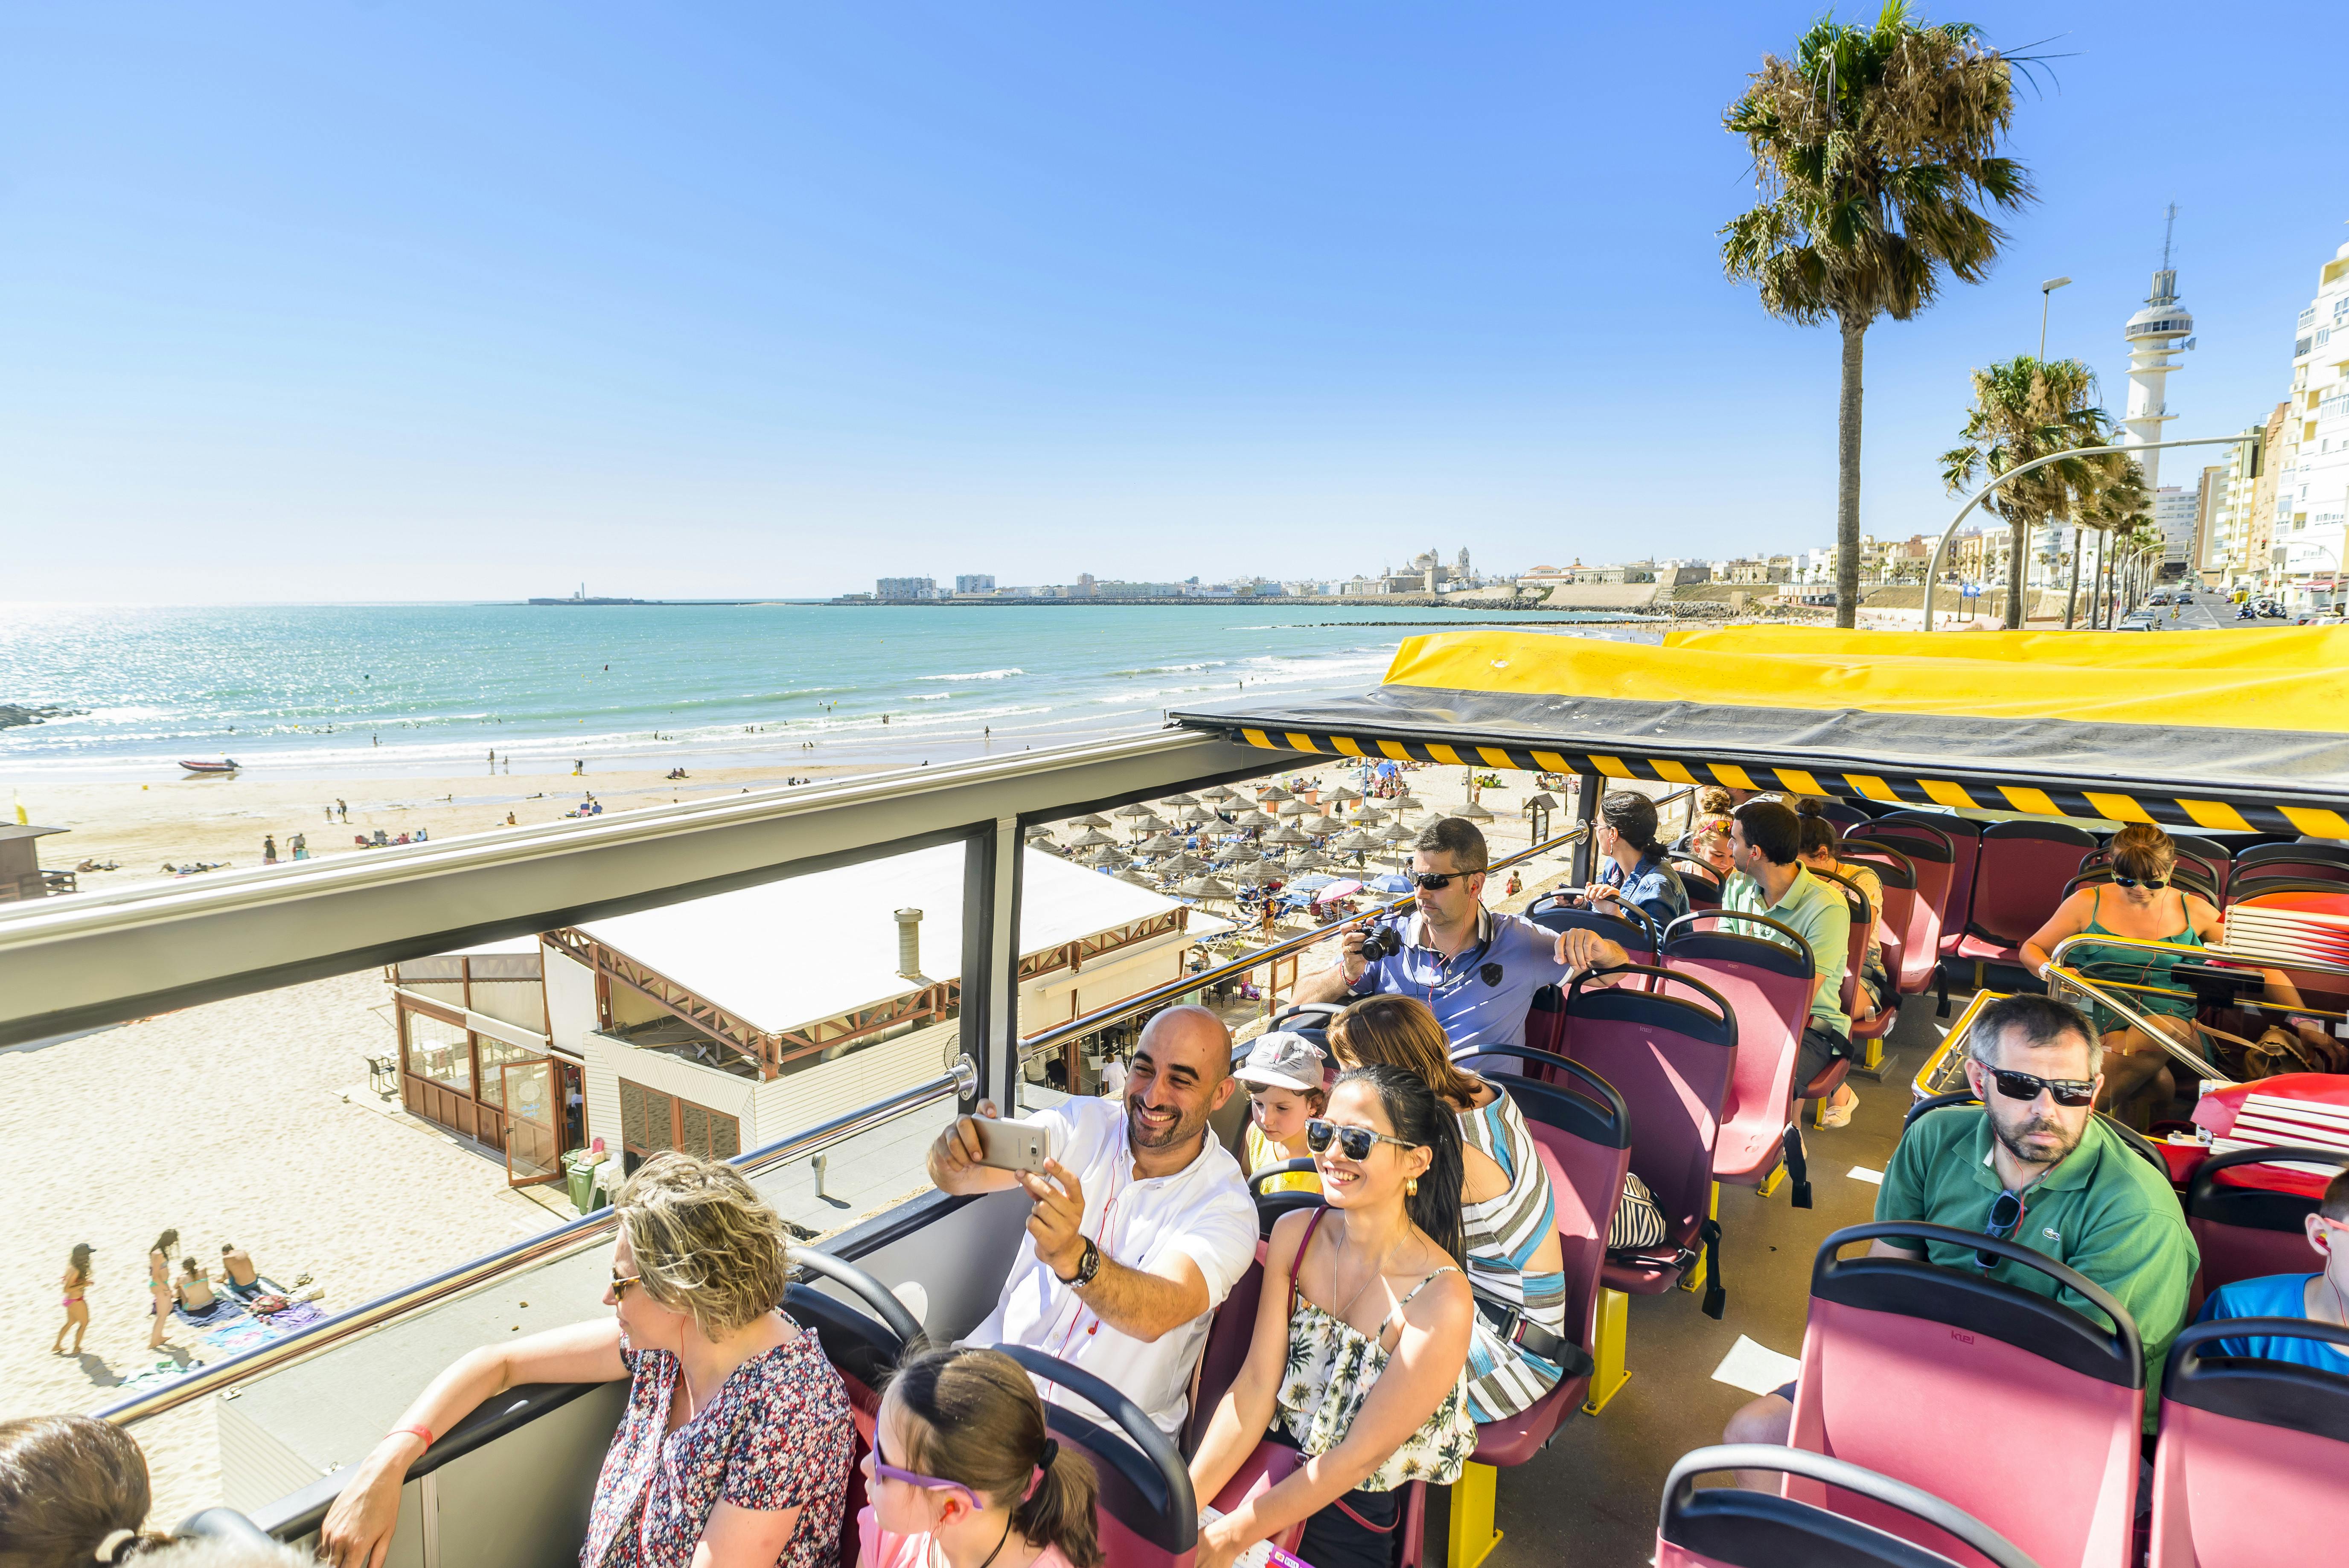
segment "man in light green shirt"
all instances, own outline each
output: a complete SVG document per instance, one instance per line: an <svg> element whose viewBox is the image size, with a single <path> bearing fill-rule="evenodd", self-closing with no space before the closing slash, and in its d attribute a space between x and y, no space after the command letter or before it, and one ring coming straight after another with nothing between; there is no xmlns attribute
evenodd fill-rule
<svg viewBox="0 0 2349 1568"><path fill-rule="evenodd" d="M1813 1081L1837 1059L1849 1055L1849 1019L1839 1006L1849 957L1850 912L1842 892L1811 875L1800 862L1800 819L1780 800L1758 798L1740 804L1732 814L1730 843L1733 872L1723 887L1723 910L1764 917L1794 931L1809 949L1814 965L1811 996L1795 1077L1797 1088ZM1846 1082L1821 1112L1821 1126L1847 1125L1857 1102L1857 1095ZM1731 922L1723 928L1771 940L1783 940L1779 934Z"/></svg>

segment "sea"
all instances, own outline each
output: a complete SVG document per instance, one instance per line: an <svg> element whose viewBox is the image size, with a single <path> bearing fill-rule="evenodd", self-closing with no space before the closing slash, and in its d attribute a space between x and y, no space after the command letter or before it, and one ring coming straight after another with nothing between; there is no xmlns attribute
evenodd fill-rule
<svg viewBox="0 0 2349 1568"><path fill-rule="evenodd" d="M533 773L574 763L748 766L915 764L1060 744L1159 725L1166 709L1209 698L1375 685L1402 638L1429 630L1516 623L1591 635L1654 640L1656 630L1608 618L1249 601L1195 605L863 607L811 603L588 605L491 603L210 607L0 606L0 705L67 710L44 721L0 728L0 779L148 779L178 777L180 761L234 759L244 770L301 779L472 772L494 750L502 766Z"/></svg>

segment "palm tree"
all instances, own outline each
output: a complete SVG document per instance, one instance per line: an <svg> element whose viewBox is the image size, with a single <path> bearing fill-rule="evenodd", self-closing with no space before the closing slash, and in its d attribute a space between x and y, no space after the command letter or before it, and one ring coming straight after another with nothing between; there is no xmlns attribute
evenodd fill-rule
<svg viewBox="0 0 2349 1568"><path fill-rule="evenodd" d="M2097 531L2101 541L2098 557L2100 574L2115 558L2115 549L2132 549L2144 545L2147 533L2155 532L2150 517L2152 496L2144 482L2143 471L2137 459L2125 454L2111 454L2096 459L2091 490L2081 498L2083 504L2078 514L2084 529ZM2098 625L2096 588L2092 584L2090 624ZM2101 623L2108 626L2116 617L2107 604Z"/></svg>
<svg viewBox="0 0 2349 1568"><path fill-rule="evenodd" d="M1974 400L1961 434L1966 444L1943 454L1943 479L1951 494L1971 490L1979 474L1997 476L2054 452L2104 444L2113 427L2106 411L2093 404L2095 377L2078 360L2046 362L2022 355L1972 373ZM2119 471L2110 458L2084 457L2054 462L2000 488L1982 505L2011 525L2005 622L2009 628L2020 628L2028 574L2028 541L2032 530L2102 495Z"/></svg>
<svg viewBox="0 0 2349 1568"><path fill-rule="evenodd" d="M2033 198L2023 166L1995 152L2013 112L2009 58L1986 46L1970 24L1922 24L1905 0L1889 0L1871 26L1820 19L1798 40L1791 60L1770 56L1724 116L1724 129L1748 141L1763 201L1722 228L1723 265L1731 279L1756 283L1764 310L1802 325L1836 319L1842 334L1837 503L1837 624L1855 625L1858 576L1863 337L1878 315L1907 321L1934 300L1944 271L1968 283L1982 282L2006 236L1983 211L1991 204L2012 211Z"/></svg>

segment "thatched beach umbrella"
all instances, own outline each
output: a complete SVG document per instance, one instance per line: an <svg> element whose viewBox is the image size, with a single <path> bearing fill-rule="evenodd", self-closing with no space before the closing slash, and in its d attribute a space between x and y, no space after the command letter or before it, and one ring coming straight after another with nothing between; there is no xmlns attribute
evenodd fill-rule
<svg viewBox="0 0 2349 1568"><path fill-rule="evenodd" d="M1258 828L1275 826L1277 819L1260 810L1249 810L1239 813L1234 820L1234 826L1244 828Z"/></svg>
<svg viewBox="0 0 2349 1568"><path fill-rule="evenodd" d="M1302 799L1293 797L1278 804L1275 812L1277 816L1284 818L1296 818L1314 814L1315 808Z"/></svg>
<svg viewBox="0 0 2349 1568"><path fill-rule="evenodd" d="M1261 863L1246 866L1232 873L1231 880L1239 886L1259 887L1272 880L1278 874L1273 867Z"/></svg>
<svg viewBox="0 0 2349 1568"><path fill-rule="evenodd" d="M1235 896L1235 889L1228 883L1215 877L1196 877L1180 883L1177 890L1184 896L1204 900L1229 901Z"/></svg>
<svg viewBox="0 0 2349 1568"><path fill-rule="evenodd" d="M1327 801L1340 804L1361 800L1363 797L1359 793L1342 785L1322 797Z"/></svg>
<svg viewBox="0 0 2349 1568"><path fill-rule="evenodd" d="M1152 815L1150 808L1135 802L1117 809L1111 814L1117 819L1132 819Z"/></svg>
<svg viewBox="0 0 2349 1568"><path fill-rule="evenodd" d="M1074 849L1087 849L1115 845L1116 840L1096 828L1089 828L1069 842L1069 847Z"/></svg>
<svg viewBox="0 0 2349 1568"><path fill-rule="evenodd" d="M1133 820L1132 825L1134 830L1145 833L1163 833L1169 830L1170 824L1154 813L1146 813Z"/></svg>
<svg viewBox="0 0 2349 1568"><path fill-rule="evenodd" d="M1227 800L1238 798L1236 791L1226 786L1218 784L1198 791L1198 798L1203 800Z"/></svg>
<svg viewBox="0 0 2349 1568"><path fill-rule="evenodd" d="M1084 829L1098 829L1112 826L1110 820L1100 815L1088 813L1070 820L1066 825Z"/></svg>
<svg viewBox="0 0 2349 1568"><path fill-rule="evenodd" d="M1277 783L1269 783L1259 788L1257 792L1257 797L1259 801L1284 801L1293 799L1291 794Z"/></svg>
<svg viewBox="0 0 2349 1568"><path fill-rule="evenodd" d="M1390 799L1387 803L1389 810L1398 812L1406 811L1421 811L1426 809L1423 802L1407 792Z"/></svg>
<svg viewBox="0 0 2349 1568"><path fill-rule="evenodd" d="M1409 843L1418 837L1417 830L1399 821L1391 824L1381 830L1378 836L1390 844Z"/></svg>
<svg viewBox="0 0 2349 1568"><path fill-rule="evenodd" d="M1470 799L1455 814L1464 819L1479 823L1486 823L1495 820L1495 815L1478 801Z"/></svg>
<svg viewBox="0 0 2349 1568"><path fill-rule="evenodd" d="M1141 887L1155 889L1157 880L1148 872L1136 868L1130 867L1113 873L1113 880Z"/></svg>
<svg viewBox="0 0 2349 1568"><path fill-rule="evenodd" d="M1221 820L1214 814L1196 803L1185 806L1174 819L1177 822L1188 825L1195 825Z"/></svg>
<svg viewBox="0 0 2349 1568"><path fill-rule="evenodd" d="M1326 815L1317 815L1298 824L1301 830L1316 836L1324 836L1343 831L1345 828L1344 824Z"/></svg>
<svg viewBox="0 0 2349 1568"><path fill-rule="evenodd" d="M1178 808L1197 805L1196 799L1189 794L1177 794L1159 803L1167 808Z"/></svg>
<svg viewBox="0 0 2349 1568"><path fill-rule="evenodd" d="M1108 867L1122 867L1132 863L1133 857L1112 846L1103 846L1085 858L1086 863L1096 868Z"/></svg>
<svg viewBox="0 0 2349 1568"><path fill-rule="evenodd" d="M1292 827L1283 826L1263 836L1263 843L1290 846L1302 846L1308 842L1306 836Z"/></svg>
<svg viewBox="0 0 2349 1568"><path fill-rule="evenodd" d="M1160 832L1145 840L1137 847L1140 852L1153 855L1173 853L1181 851L1185 845L1182 841L1166 832Z"/></svg>
<svg viewBox="0 0 2349 1568"><path fill-rule="evenodd" d="M1333 841L1329 847L1333 850L1358 854L1372 851L1379 848L1381 840L1368 831L1358 829Z"/></svg>
<svg viewBox="0 0 2349 1568"><path fill-rule="evenodd" d="M1306 849L1290 857L1286 863L1291 872L1304 872L1317 870L1330 863L1328 857L1313 850Z"/></svg>

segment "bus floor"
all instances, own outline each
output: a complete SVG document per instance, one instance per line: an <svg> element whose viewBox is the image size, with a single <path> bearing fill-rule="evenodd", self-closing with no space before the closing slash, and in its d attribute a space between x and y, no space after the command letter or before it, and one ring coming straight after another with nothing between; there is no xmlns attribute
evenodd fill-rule
<svg viewBox="0 0 2349 1568"><path fill-rule="evenodd" d="M1724 1318L1704 1317L1698 1295L1681 1291L1629 1298L1628 1381L1597 1417L1578 1413L1535 1460L1498 1475L1495 1519L1503 1538L1486 1560L1487 1568L1628 1568L1652 1561L1661 1491L1671 1466L1691 1449L1719 1442L1728 1417L1754 1395L1713 1377L1742 1336L1791 1358L1801 1353L1811 1267L1818 1244L1830 1231L1871 1220L1878 1186L1851 1172L1881 1173L1891 1155L1910 1101L1909 1084L1947 1029L1930 995L1909 998L1887 1044L1879 1081L1853 1078L1861 1101L1848 1127L1804 1130L1815 1207L1794 1209L1785 1181L1767 1199L1746 1188L1723 1187L1720 1194ZM1425 1555L1431 1566L1444 1559L1446 1492L1431 1488ZM1961 1016L1963 1000L1953 994L1950 1019Z"/></svg>

